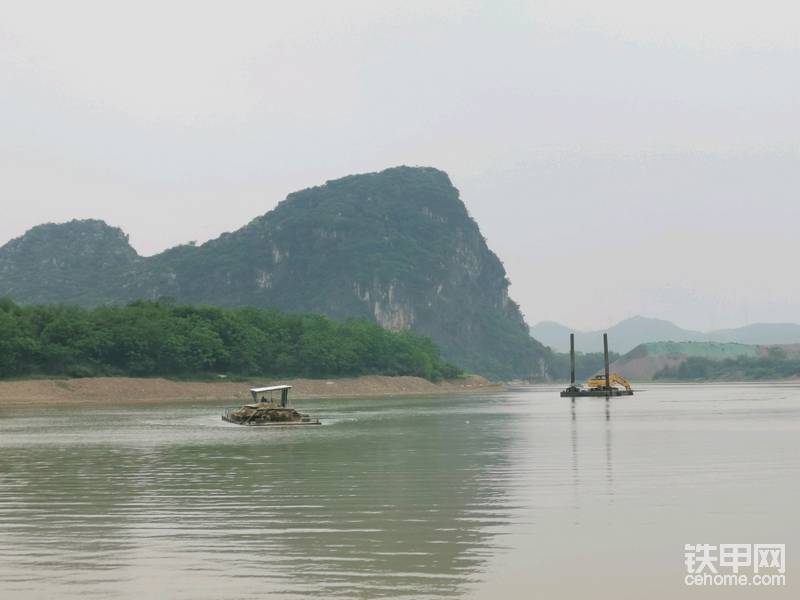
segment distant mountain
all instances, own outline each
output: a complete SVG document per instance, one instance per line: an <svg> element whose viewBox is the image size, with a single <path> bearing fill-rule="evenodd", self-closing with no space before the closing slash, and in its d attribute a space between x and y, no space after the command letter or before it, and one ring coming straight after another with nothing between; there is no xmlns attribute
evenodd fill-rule
<svg viewBox="0 0 800 600"><path fill-rule="evenodd" d="M706 335L709 340L721 342L734 342L746 344L766 345L781 344L791 344L800 343L800 325L792 323L758 323L737 328L712 331Z"/></svg>
<svg viewBox="0 0 800 600"><path fill-rule="evenodd" d="M366 317L391 330L410 329L435 339L444 357L468 370L495 378L541 377L546 374L550 352L529 336L519 306L508 297L509 282L501 261L492 253L445 172L430 168L397 167L377 173L350 176L291 194L274 209L238 230L198 246L182 245L151 257L139 257L122 231L95 220L38 226L0 248L0 294L22 303L75 303L86 306L143 299L171 298L179 302L227 306L272 307L286 311L319 313L335 318Z"/></svg>
<svg viewBox="0 0 800 600"><path fill-rule="evenodd" d="M565 352L569 351L569 333L575 333L576 350L582 352L602 352L603 348L602 333L607 332L609 336L609 348L623 355L641 343L666 340L675 341L686 341L697 339L702 333L681 329L668 321L637 316L624 320L608 329L588 332L576 331L554 322L544 322L531 327L530 332L532 336L556 351Z"/></svg>
<svg viewBox="0 0 800 600"><path fill-rule="evenodd" d="M605 330L584 332L572 330L568 327L554 322L542 322L530 328L531 335L546 345L559 352L567 352L569 348L569 333L574 332L576 337L576 350L584 352L602 352L602 333L608 332L610 349L625 354L640 344L652 342L717 342L762 345L791 344L800 343L800 325L788 323L762 324L755 324L737 328L704 332L682 329L669 321L638 316L621 321Z"/></svg>
<svg viewBox="0 0 800 600"><path fill-rule="evenodd" d="M559 323L551 321L542 321L529 328L530 335L546 346L560 352L564 352L569 350L569 337L570 333L576 333L576 339L584 334ZM578 344L579 350L586 351L581 344Z"/></svg>

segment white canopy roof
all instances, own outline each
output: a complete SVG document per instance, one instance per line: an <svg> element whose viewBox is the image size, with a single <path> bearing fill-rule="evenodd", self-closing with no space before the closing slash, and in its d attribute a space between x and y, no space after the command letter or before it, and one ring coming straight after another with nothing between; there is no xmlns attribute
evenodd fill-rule
<svg viewBox="0 0 800 600"><path fill-rule="evenodd" d="M279 390L290 389L293 387L289 385L278 385L274 386L255 388L251 388L250 391L255 394L266 392L279 391Z"/></svg>

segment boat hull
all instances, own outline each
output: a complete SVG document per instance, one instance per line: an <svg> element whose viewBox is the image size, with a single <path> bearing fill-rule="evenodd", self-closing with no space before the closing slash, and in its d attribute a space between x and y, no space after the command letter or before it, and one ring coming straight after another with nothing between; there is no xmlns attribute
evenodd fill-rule
<svg viewBox="0 0 800 600"><path fill-rule="evenodd" d="M606 397L629 396L633 396L634 392L631 390L621 390L614 389L610 390L565 390L560 393L560 397Z"/></svg>
<svg viewBox="0 0 800 600"><path fill-rule="evenodd" d="M297 421L279 421L267 422L257 421L243 422L229 418L223 415L222 420L229 423L251 427L291 427L309 425L321 425L321 422L317 419L312 419Z"/></svg>

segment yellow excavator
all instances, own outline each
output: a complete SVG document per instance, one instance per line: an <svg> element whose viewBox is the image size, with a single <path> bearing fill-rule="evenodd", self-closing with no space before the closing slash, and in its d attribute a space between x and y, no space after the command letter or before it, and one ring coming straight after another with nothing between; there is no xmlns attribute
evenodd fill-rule
<svg viewBox="0 0 800 600"><path fill-rule="evenodd" d="M606 381L605 376L602 372L601 374L596 375L588 380L586 385L591 390L606 390ZM631 385L627 379L616 373L611 373L609 377L609 383L612 388L616 385L624 388L628 391L632 391Z"/></svg>

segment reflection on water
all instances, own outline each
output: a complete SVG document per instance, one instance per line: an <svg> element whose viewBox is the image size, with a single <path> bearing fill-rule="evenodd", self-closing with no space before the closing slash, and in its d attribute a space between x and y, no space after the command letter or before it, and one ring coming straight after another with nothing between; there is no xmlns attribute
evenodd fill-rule
<svg viewBox="0 0 800 600"><path fill-rule="evenodd" d="M318 597L620 597L621 589L659 598L682 595L682 544L692 541L798 541L797 519L800 388L792 386L655 386L634 398L569 402L547 388L524 388L495 396L305 402L302 407L323 417L325 426L290 430L243 428L221 422L216 405L100 408L51 408L44 414L22 409L0 412L0 590L2 597L195 598Z"/></svg>
<svg viewBox="0 0 800 600"><path fill-rule="evenodd" d="M188 597L259 596L266 591L288 595L352 595L354 588L363 596L457 596L498 542L492 539L491 528L507 523L509 507L503 491L509 467L507 417L497 414L484 402L466 401L465 407L432 399L402 403L380 400L325 408L330 426L300 430L245 429L221 423L214 406L120 411L49 410L47 416L9 415L3 422L0 572L9 591L23 593L49 586L77 594L137 596L141 585Z"/></svg>

